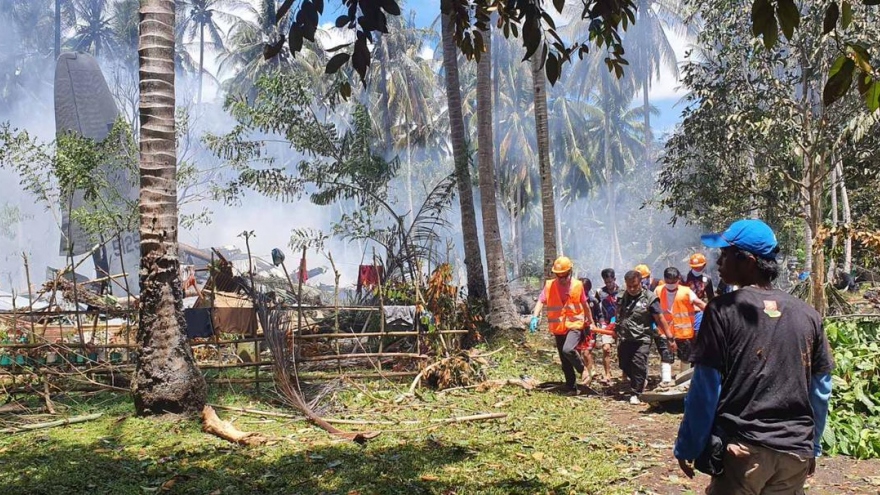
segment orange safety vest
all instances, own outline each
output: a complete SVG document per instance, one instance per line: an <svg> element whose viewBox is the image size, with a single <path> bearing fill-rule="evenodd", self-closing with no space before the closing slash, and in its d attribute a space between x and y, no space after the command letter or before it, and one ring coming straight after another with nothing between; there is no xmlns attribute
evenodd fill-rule
<svg viewBox="0 0 880 495"><path fill-rule="evenodd" d="M669 308L668 299L669 291L664 286L660 286L654 291L660 299L661 305L665 319L672 327L674 338L686 340L694 338L695 309L691 300L691 290L685 286L679 286L672 304L672 309L671 313L667 308Z"/></svg>
<svg viewBox="0 0 880 495"><path fill-rule="evenodd" d="M571 286L567 301L563 301L556 280L550 280L546 281L544 290L547 301L546 306L549 329L552 335L563 335L572 330L580 331L584 328L586 321L586 307L581 302L584 290L583 284L577 278L570 281Z"/></svg>

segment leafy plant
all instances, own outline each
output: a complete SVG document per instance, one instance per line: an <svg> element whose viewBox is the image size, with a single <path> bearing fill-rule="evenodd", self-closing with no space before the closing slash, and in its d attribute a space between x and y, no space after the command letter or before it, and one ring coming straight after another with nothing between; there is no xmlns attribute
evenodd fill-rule
<svg viewBox="0 0 880 495"><path fill-rule="evenodd" d="M830 319L826 321L825 328L835 358L835 370L833 374L833 388L828 421L822 440L826 452L833 454L844 454L862 459L880 457L880 317L860 319Z"/></svg>

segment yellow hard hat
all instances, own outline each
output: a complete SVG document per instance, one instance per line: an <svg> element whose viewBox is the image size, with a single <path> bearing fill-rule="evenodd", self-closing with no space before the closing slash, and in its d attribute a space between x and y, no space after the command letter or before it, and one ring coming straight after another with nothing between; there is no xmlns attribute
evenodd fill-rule
<svg viewBox="0 0 880 495"><path fill-rule="evenodd" d="M561 256L555 260L553 266L551 270L554 274L562 274L567 273L571 271L573 266L572 262L569 258L565 256Z"/></svg>
<svg viewBox="0 0 880 495"><path fill-rule="evenodd" d="M638 272L639 272L642 277L642 278L646 278L650 276L651 272L647 265L645 264L639 264L633 269Z"/></svg>

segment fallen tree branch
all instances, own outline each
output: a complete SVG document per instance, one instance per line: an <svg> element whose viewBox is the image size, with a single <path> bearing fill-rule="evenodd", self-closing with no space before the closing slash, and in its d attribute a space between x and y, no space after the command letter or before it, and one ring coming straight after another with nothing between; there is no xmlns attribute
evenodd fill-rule
<svg viewBox="0 0 880 495"><path fill-rule="evenodd" d="M291 419L304 419L303 415L296 415L274 412L228 406L209 404L209 406L215 409L224 410L248 414L263 416L284 418Z"/></svg>
<svg viewBox="0 0 880 495"><path fill-rule="evenodd" d="M231 442L247 446L257 446L262 445L268 442L269 438L259 433L249 432L242 432L229 422L221 420L211 406L206 405L203 409L201 417L203 421L202 430L207 433L209 433Z"/></svg>
<svg viewBox="0 0 880 495"><path fill-rule="evenodd" d="M94 414L64 419L50 422L26 425L2 429L0 433L15 433L40 429L43 429L90 421L98 418L102 416L102 412Z"/></svg>
<svg viewBox="0 0 880 495"><path fill-rule="evenodd" d="M524 379L500 379L484 381L476 386L476 390L479 392L484 392L490 390L494 390L509 385L519 386L526 390L533 390L539 385L538 381L532 378L528 378Z"/></svg>

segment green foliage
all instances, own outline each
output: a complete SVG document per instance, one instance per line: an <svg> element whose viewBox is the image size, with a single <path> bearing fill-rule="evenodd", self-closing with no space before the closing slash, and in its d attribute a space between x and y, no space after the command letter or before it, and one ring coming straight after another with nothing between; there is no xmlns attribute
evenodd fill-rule
<svg viewBox="0 0 880 495"><path fill-rule="evenodd" d="M880 318L864 319L830 319L826 321L825 328L835 359L835 369L833 375L833 389L827 426L822 441L828 453L848 455L863 459L880 457Z"/></svg>
<svg viewBox="0 0 880 495"><path fill-rule="evenodd" d="M857 20L854 24L854 10L852 2L845 0L839 2L836 0L823 3L821 36L832 34L841 53L824 86L823 99L825 105L830 105L839 100L849 91L855 71L858 65L859 94L864 98L865 106L872 112L880 108L880 73L872 64L866 46L852 44L853 39L864 33L864 27L877 23L877 12L871 10L871 6L880 5L879 0L865 0L861 2L868 8L858 8L855 12ZM752 0L751 14L752 36L762 36L764 45L767 50L772 50L777 44L780 27L787 40L792 41L803 17L808 20L816 15L808 9L799 10L793 0L776 0L775 4L770 0Z"/></svg>
<svg viewBox="0 0 880 495"><path fill-rule="evenodd" d="M113 234L134 228L137 221L137 198L130 197L130 192L138 179L137 149L129 125L122 119L118 119L105 139L100 142L71 133L62 135L53 143L43 143L26 132L11 128L8 124L0 124L0 167L11 169L19 175L21 187L51 210L58 207L68 208L74 192L83 194L84 203L70 212L71 218L79 223L85 231L96 239L103 234Z"/></svg>
<svg viewBox="0 0 880 495"><path fill-rule="evenodd" d="M691 1L689 7L704 16L705 28L698 36L699 50L682 70L684 83L690 90L681 125L666 143L659 183L663 195L662 204L689 221L715 228L726 225L730 219L759 215L779 229L790 240L803 221L810 190L821 197L827 189L827 175L833 160L841 160L847 177L845 183L851 189L863 186L876 189L875 179L857 171L865 168L863 156L876 156L880 146L875 136L880 126L853 94L849 94L832 109L823 106L816 96L824 84L826 92L843 95L852 81L850 70L859 64L852 58L837 58L835 41L821 35L824 3L814 0L804 3L798 29L792 39L781 40L768 49L755 50L755 41L740 35L749 23L746 2L712 1L708 3ZM880 35L877 25L866 25L852 37L851 45L874 44ZM822 69L826 67L830 74L827 84ZM864 50L849 48L854 55Z"/></svg>
<svg viewBox="0 0 880 495"><path fill-rule="evenodd" d="M236 96L227 97L226 108L238 122L231 132L221 136L207 134L205 141L209 148L238 172L238 178L227 184L219 195L228 203L238 202L246 189L254 190L269 197L285 201L293 201L308 193L314 204L325 205L341 200L355 200L360 208L374 213L387 199L387 184L397 171L398 161L387 162L370 150L370 143L373 136L367 111L363 106L355 106L349 123L351 128L340 128L329 119L318 116L318 109L326 100L316 100L304 77L276 71L257 80L257 96L253 99ZM263 137L259 134L280 136L288 147L302 156L295 166L296 174L288 174L286 169L278 166L270 148L277 143L276 139Z"/></svg>
<svg viewBox="0 0 880 495"><path fill-rule="evenodd" d="M17 206L5 203L0 206L0 237L10 239L14 239L16 235L16 226L29 217L21 212Z"/></svg>
<svg viewBox="0 0 880 495"><path fill-rule="evenodd" d="M635 0L596 0L584 2L578 18L589 24L589 30L572 44L559 35L554 18L564 12L566 1L554 0L552 10L544 9L544 3L531 0L444 0L440 2L440 12L450 16L454 31L453 37L462 54L477 61L485 50L483 34L494 23L506 38L520 38L526 53L525 60L537 55L548 79L553 84L561 77L564 63L573 61L575 54L582 59L594 44L598 47L610 72L622 77L624 68L627 64L621 33L635 23L637 6ZM341 3L345 13L336 19L336 27L350 30L355 41L341 45L338 49L351 47L351 54L345 52L337 54L327 62L325 73L333 74L349 61L363 83L373 55L368 46L389 33L393 17L402 14L397 0L346 0ZM294 0L287 0L279 7L276 23L280 25L290 23L289 35L272 37L264 46L264 57L268 59L285 54L284 46L286 41L292 54L302 52L305 40L314 42L320 16L324 11L324 0L304 0L292 9Z"/></svg>

